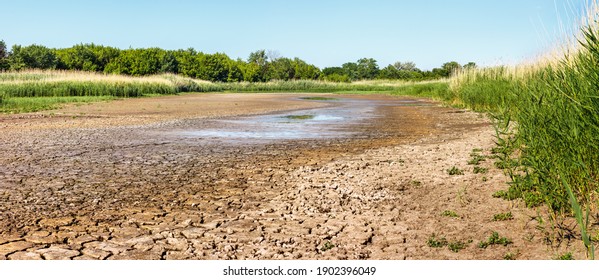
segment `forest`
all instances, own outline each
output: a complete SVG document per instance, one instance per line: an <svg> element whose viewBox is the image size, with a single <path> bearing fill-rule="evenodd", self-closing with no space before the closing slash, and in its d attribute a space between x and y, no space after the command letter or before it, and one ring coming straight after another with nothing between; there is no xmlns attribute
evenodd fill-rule
<svg viewBox="0 0 599 280"><path fill-rule="evenodd" d="M122 50L114 47L92 44L78 44L72 47L55 49L35 44L27 46L13 45L9 52L5 42L0 40L0 70L13 71L29 69L72 70L135 76L143 76L167 73L176 74L191 78L215 82L265 82L275 80L287 81L292 80L319 80L337 82L347 82L378 79L393 80L409 80L413 81L430 80L449 77L452 72L465 68L475 68L476 64L472 62L462 65L454 61L445 63L438 68L424 71L418 68L415 63L398 61L381 69L375 58L361 58L354 62L348 62L339 66L320 68L297 57L293 58L282 57L277 51L258 50L249 54L246 60L240 58L234 59L223 53L208 54L194 49L165 50L160 48L132 48Z"/></svg>

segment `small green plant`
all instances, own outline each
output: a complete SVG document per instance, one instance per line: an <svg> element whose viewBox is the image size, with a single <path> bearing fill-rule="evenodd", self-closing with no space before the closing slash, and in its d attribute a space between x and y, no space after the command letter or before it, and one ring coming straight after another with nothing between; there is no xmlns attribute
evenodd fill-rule
<svg viewBox="0 0 599 280"><path fill-rule="evenodd" d="M16 97L6 98L2 104L0 104L0 113L22 113L53 109L59 108L63 104L67 103L84 104L82 103L96 102L113 100L118 98L111 96L59 96L57 97Z"/></svg>
<svg viewBox="0 0 599 280"><path fill-rule="evenodd" d="M327 101L338 100L337 98L323 97L302 97L301 99L307 100L322 101Z"/></svg>
<svg viewBox="0 0 599 280"><path fill-rule="evenodd" d="M479 162L485 161L486 157L478 154L471 154L471 158L472 157L468 162L469 165L478 165L481 163Z"/></svg>
<svg viewBox="0 0 599 280"><path fill-rule="evenodd" d="M594 261L594 256L595 250L594 245L588 233L590 211L587 203L586 212L583 214L582 208L578 202L570 186L562 176L562 181L567 190L572 209L574 211L576 219L581 231L582 240L587 250L587 257Z"/></svg>
<svg viewBox="0 0 599 280"><path fill-rule="evenodd" d="M509 252L505 254L503 258L505 260L515 260L516 258L516 254Z"/></svg>
<svg viewBox="0 0 599 280"><path fill-rule="evenodd" d="M448 242L445 237L438 237L433 233L429 238L427 241L427 245L430 247L434 248L438 248L446 246L448 243Z"/></svg>
<svg viewBox="0 0 599 280"><path fill-rule="evenodd" d="M494 193L493 196L495 198L501 198L507 200L514 200L520 198L524 201L527 207L533 207L541 205L544 201L543 195L537 192L528 190L524 190L516 184L512 184L507 190L501 190Z"/></svg>
<svg viewBox="0 0 599 280"><path fill-rule="evenodd" d="M507 213L503 213L495 214L493 218L493 221L501 221L512 220L513 218L513 216L511 212L505 212Z"/></svg>
<svg viewBox="0 0 599 280"><path fill-rule="evenodd" d="M500 237L498 232L493 232L489 238L485 241L481 241L478 245L479 248L483 248L484 249L491 245L501 245L506 246L514 242L511 241L511 240L505 237Z"/></svg>
<svg viewBox="0 0 599 280"><path fill-rule="evenodd" d="M454 241L456 242L452 242L448 243L448 248L453 252L458 252L466 247L466 245L464 242L460 241Z"/></svg>
<svg viewBox="0 0 599 280"><path fill-rule="evenodd" d="M320 250L324 252L325 251L329 250L335 247L336 245L330 242L331 241L327 241L321 246Z"/></svg>
<svg viewBox="0 0 599 280"><path fill-rule="evenodd" d="M313 119L314 117L314 115L286 115L288 116L284 116L284 118L295 120L302 120Z"/></svg>
<svg viewBox="0 0 599 280"><path fill-rule="evenodd" d="M458 240L456 241L449 242L446 238L441 236L437 236L433 233L429 238L427 241L427 245L430 247L435 248L439 248L447 246L449 250L456 253L465 248L466 248L467 243L472 243L472 240L468 240L468 242L466 243Z"/></svg>
<svg viewBox="0 0 599 280"><path fill-rule="evenodd" d="M505 190L501 190L499 191L498 191L494 193L493 193L492 197L497 198L502 198L507 200L508 198L508 194Z"/></svg>
<svg viewBox="0 0 599 280"><path fill-rule="evenodd" d="M460 216L455 212L450 210L446 210L442 212L441 215L447 217L452 217L456 218Z"/></svg>
<svg viewBox="0 0 599 280"><path fill-rule="evenodd" d="M454 175L464 175L464 172L460 169L454 166L452 167L451 168L447 170L448 174L453 176Z"/></svg>
<svg viewBox="0 0 599 280"><path fill-rule="evenodd" d="M476 174L484 174L488 172L488 168L478 167L480 166L475 166L473 170L473 173Z"/></svg>
<svg viewBox="0 0 599 280"><path fill-rule="evenodd" d="M567 253L560 255L556 256L555 259L556 260L574 260L573 256L571 252L567 252Z"/></svg>

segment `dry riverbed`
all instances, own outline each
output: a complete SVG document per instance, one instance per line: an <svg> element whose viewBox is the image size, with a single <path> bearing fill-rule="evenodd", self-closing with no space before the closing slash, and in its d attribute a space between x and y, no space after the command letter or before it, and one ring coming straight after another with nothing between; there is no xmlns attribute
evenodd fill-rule
<svg viewBox="0 0 599 280"><path fill-rule="evenodd" d="M0 116L0 259L504 259L550 259L571 251L576 259L584 259L580 241L556 238L538 216L542 209L527 209L520 203L491 197L493 193L506 188L507 177L488 158L476 165L468 165L472 152L488 156L494 144L494 131L488 119L481 115L443 106L427 100L371 95L366 96L295 94L189 94L179 96L133 99L66 107L59 110L30 114ZM494 231L513 243L479 248L479 242L488 240ZM300 128L305 115L307 128L277 139L276 135L289 124ZM274 129L266 140L251 135L258 129ZM305 100L306 96L335 97L335 101ZM512 215L505 220L494 221L494 215L508 212ZM449 175L447 170L454 167L463 171L463 175ZM327 137L314 137L314 131L327 131ZM475 174L475 166L480 171L486 168L488 172ZM299 116L285 121L284 116Z"/></svg>

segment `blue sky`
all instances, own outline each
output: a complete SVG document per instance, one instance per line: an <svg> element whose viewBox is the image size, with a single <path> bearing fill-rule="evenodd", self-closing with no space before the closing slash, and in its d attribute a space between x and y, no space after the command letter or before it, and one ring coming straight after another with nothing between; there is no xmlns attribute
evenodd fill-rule
<svg viewBox="0 0 599 280"><path fill-rule="evenodd" d="M95 43L123 48L158 47L166 49L185 49L191 47L206 53L224 52L233 58L247 58L250 52L260 49L275 50L284 57L298 57L320 67L335 66L364 57L376 58L381 68L396 61L414 61L421 69L430 69L452 60L462 63L473 61L481 65L492 65L500 63L513 63L536 56L549 49L560 33L560 26L572 26L588 0L427 0L315 1L311 0L291 1L257 0L183 1L112 1L8 1L0 0L3 12L0 18L0 38L10 46L36 44L59 48L81 43Z"/></svg>

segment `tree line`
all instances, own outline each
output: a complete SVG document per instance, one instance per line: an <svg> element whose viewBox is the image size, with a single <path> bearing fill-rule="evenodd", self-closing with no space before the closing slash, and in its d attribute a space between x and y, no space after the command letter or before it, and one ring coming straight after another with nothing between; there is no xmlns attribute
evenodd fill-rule
<svg viewBox="0 0 599 280"><path fill-rule="evenodd" d="M273 80L323 80L341 82L349 82L359 80L386 79L418 80L435 79L450 76L453 71L466 67L476 67L473 61L463 66L454 61L445 63L439 68L428 71L422 71L412 62L397 62L380 69L375 58L362 58L355 62L348 62L339 67L328 67L321 69L298 58L281 57L274 52L260 50L250 53L248 60L233 59L223 53L207 54L193 49L167 50L156 48L120 49L112 47L93 44L79 44L69 48L55 49L35 44L27 46L15 45L8 51L5 42L0 40L0 70L45 69L75 70L100 72L108 74L121 74L135 76L141 76L165 73L172 73L194 78L216 82L263 82Z"/></svg>

